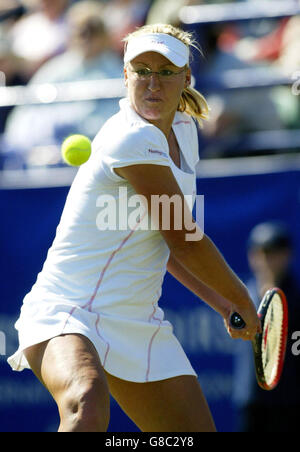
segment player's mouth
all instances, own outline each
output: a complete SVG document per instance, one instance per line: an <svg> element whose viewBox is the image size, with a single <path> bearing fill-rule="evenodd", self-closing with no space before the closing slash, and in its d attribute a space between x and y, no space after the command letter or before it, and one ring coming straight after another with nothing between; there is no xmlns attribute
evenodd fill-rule
<svg viewBox="0 0 300 452"><path fill-rule="evenodd" d="M158 103L162 101L162 99L153 97L149 97L145 99L146 101L154 104Z"/></svg>

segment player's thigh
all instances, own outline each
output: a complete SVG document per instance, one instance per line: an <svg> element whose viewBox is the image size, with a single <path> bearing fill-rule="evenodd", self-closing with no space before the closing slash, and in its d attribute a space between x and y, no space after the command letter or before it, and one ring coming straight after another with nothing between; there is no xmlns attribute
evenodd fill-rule
<svg viewBox="0 0 300 452"><path fill-rule="evenodd" d="M107 378L112 396L113 396L125 412L142 431L155 432L215 432L216 430L209 408L198 381L196 377L187 375L154 382L140 383L128 382L107 374Z"/></svg>
<svg viewBox="0 0 300 452"><path fill-rule="evenodd" d="M88 338L79 334L69 334L56 337L48 341L30 347L24 352L27 359L32 370L52 395L61 409L64 403L74 404L78 403L85 398L96 402L107 410L109 409L109 391L106 377L97 352L93 345Z"/></svg>

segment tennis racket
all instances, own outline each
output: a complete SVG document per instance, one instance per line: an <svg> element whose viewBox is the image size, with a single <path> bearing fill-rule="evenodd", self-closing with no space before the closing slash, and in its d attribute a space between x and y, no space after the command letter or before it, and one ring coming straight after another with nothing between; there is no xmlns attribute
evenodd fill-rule
<svg viewBox="0 0 300 452"><path fill-rule="evenodd" d="M286 298L282 290L274 287L266 292L260 305L257 313L261 321L262 333L256 334L255 338L252 342L254 361L257 381L260 387L265 390L273 390L278 384L283 370L288 332L288 307ZM232 327L236 329L243 329L246 325L244 321L237 312L232 314L230 321Z"/></svg>

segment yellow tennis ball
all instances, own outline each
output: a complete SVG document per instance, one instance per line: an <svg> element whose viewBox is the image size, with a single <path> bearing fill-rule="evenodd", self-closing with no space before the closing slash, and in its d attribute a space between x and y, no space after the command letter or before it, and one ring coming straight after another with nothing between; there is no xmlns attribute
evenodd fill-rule
<svg viewBox="0 0 300 452"><path fill-rule="evenodd" d="M89 138L83 135L73 135L64 140L62 146L62 150L61 148L63 158L66 163L72 166L79 166L86 162L89 158L91 154L91 142Z"/></svg>

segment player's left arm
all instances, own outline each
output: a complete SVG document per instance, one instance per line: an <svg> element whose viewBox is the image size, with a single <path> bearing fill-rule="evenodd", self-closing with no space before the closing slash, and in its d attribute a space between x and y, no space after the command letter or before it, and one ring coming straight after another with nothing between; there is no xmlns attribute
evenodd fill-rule
<svg viewBox="0 0 300 452"><path fill-rule="evenodd" d="M171 253L167 266L167 270L176 279L187 288L221 315L225 319L227 319L234 308L232 303L207 286L187 270L181 264Z"/></svg>

